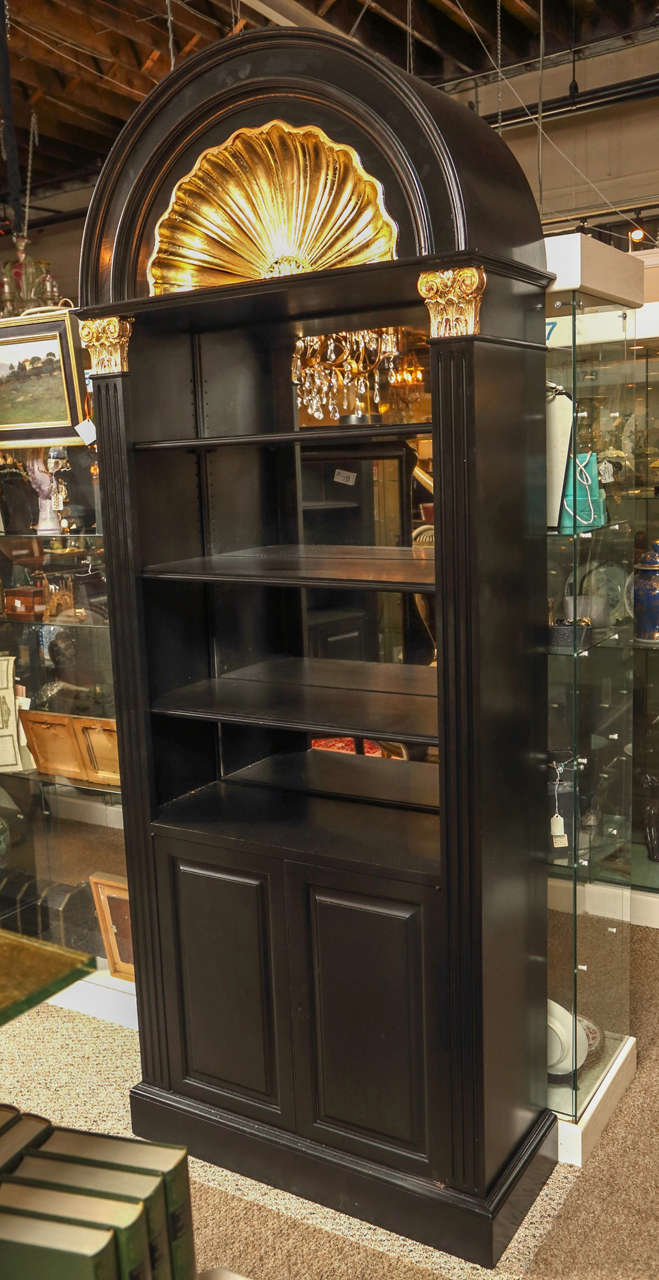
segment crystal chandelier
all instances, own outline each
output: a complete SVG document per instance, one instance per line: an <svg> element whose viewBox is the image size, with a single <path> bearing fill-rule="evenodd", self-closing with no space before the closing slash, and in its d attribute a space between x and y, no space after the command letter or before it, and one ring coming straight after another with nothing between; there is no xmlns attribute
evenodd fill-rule
<svg viewBox="0 0 659 1280"><path fill-rule="evenodd" d="M382 378L392 387L396 379L395 361L399 354L399 337L396 329L390 327L378 330L343 331L327 335L298 338L295 345L291 369L292 382L297 388L297 405L317 420L322 420L327 413L331 419L338 420L342 413L349 413L351 398L371 399L375 407L380 404Z"/></svg>

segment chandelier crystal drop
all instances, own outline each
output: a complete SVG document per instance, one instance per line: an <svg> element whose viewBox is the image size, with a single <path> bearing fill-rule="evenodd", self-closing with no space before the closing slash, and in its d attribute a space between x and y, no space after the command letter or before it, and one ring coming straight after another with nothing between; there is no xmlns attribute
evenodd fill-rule
<svg viewBox="0 0 659 1280"><path fill-rule="evenodd" d="M327 413L331 419L338 420L342 413L348 412L352 394L362 399L371 398L376 407L380 403L382 378L391 385L396 381L396 360L400 353L400 343L398 333L395 327L377 330L344 331L322 336L299 337L295 344L291 367L292 382L297 388L297 405L317 420L322 420Z"/></svg>

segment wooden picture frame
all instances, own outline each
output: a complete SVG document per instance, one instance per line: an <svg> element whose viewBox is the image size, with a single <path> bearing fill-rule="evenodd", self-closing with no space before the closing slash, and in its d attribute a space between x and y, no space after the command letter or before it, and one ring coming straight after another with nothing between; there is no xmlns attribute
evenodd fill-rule
<svg viewBox="0 0 659 1280"><path fill-rule="evenodd" d="M25 710L20 710L19 715L26 737L29 750L34 759L37 769L41 774L67 778L74 780L86 781L88 777L88 768L77 737L74 731L71 716L48 712Z"/></svg>
<svg viewBox="0 0 659 1280"><path fill-rule="evenodd" d="M134 980L133 952L130 919L128 904L129 898L127 882L123 877L115 877L93 874L89 878L103 943L111 975L127 980Z"/></svg>
<svg viewBox="0 0 659 1280"><path fill-rule="evenodd" d="M114 719L75 716L71 718L72 726L81 754L86 766L88 780L103 785L118 787L120 782L116 724Z"/></svg>
<svg viewBox="0 0 659 1280"><path fill-rule="evenodd" d="M116 720L28 710L21 710L19 714L30 752L34 758L38 772L43 774L96 783L100 786L119 788L120 782L116 727Z"/></svg>

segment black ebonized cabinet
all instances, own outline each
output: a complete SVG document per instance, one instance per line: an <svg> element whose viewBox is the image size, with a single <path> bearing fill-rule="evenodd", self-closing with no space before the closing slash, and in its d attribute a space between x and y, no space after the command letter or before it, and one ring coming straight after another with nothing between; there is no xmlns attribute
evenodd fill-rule
<svg viewBox="0 0 659 1280"><path fill-rule="evenodd" d="M188 1144L194 1154L485 1264L494 1263L551 1170L555 1155L554 1119L545 1107L545 740L544 265L538 216L523 178L501 141L474 117L350 43L312 32L265 32L224 44L186 62L141 105L111 154L90 210L82 266L82 317L90 322L105 508L143 1074L131 1097L136 1133ZM397 260L147 297L146 271L157 219L203 149L272 119L316 126L353 147L379 181L398 228ZM388 329L414 335L423 348L428 412L397 414L394 407L360 418L303 423L291 381L291 356L298 336ZM488 274L478 323L430 335L418 275L474 265ZM434 540L414 486L415 448L426 457L433 446ZM127 370L113 372L98 354L112 344L107 318L132 323Z"/></svg>

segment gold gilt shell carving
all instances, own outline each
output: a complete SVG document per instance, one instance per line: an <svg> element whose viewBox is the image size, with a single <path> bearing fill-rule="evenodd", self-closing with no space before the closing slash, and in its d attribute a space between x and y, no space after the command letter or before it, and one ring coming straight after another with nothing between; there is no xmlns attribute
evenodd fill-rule
<svg viewBox="0 0 659 1280"><path fill-rule="evenodd" d="M146 269L151 294L223 286L245 281L391 260L396 258L397 227L386 211L381 183L365 172L354 148L334 142L317 126L294 127L275 119L262 127L238 129L224 144L204 151L190 173L176 184L168 209L156 225L154 249Z"/></svg>

